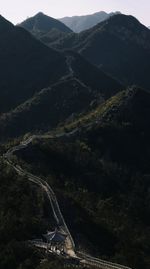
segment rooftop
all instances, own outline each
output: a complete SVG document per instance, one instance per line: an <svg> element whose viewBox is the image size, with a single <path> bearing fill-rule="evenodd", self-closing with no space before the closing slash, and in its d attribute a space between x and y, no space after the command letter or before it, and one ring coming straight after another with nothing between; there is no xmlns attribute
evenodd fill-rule
<svg viewBox="0 0 150 269"><path fill-rule="evenodd" d="M47 232L47 234L43 235L45 237L48 242L53 242L57 243L57 242L59 243L64 242L67 236L66 234L59 231L58 230L57 228L55 231L51 232Z"/></svg>

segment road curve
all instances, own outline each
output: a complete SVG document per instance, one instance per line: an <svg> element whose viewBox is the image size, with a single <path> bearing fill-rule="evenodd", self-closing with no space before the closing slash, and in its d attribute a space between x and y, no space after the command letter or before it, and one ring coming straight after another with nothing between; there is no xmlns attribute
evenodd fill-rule
<svg viewBox="0 0 150 269"><path fill-rule="evenodd" d="M22 168L18 165L13 164L13 162L11 159L12 156L15 152L27 147L33 140L38 139L51 139L63 137L68 137L73 135L79 131L78 127L70 132L67 133L63 132L58 134L40 135L34 135L30 136L27 140L23 141L18 145L11 148L3 155L3 157L7 163L9 165L13 168L14 168L17 173L22 176L26 176L29 181L34 183L44 190L46 193L52 208L54 217L58 226L59 226L60 230L61 230L67 234L66 247L65 245L67 255L71 257L73 257L79 260L80 264L98 268L103 269L132 269L130 268L122 265L109 262L93 257L85 253L80 252L76 251L75 244L62 214L55 193L46 181L30 173L26 170ZM37 242L35 245L38 247L45 248L45 245Z"/></svg>

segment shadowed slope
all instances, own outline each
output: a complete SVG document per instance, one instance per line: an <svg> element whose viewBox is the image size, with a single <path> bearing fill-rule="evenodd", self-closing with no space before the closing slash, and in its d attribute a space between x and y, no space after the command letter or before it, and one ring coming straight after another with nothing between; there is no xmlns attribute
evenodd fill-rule
<svg viewBox="0 0 150 269"><path fill-rule="evenodd" d="M72 33L67 36L54 45L56 48L63 49L71 48L79 52L92 63L96 65L103 70L108 73L117 78L125 84L128 85L136 84L149 90L150 88L149 76L150 64L150 32L148 28L138 22L135 18L131 16L120 15L116 15L90 29L79 34Z"/></svg>

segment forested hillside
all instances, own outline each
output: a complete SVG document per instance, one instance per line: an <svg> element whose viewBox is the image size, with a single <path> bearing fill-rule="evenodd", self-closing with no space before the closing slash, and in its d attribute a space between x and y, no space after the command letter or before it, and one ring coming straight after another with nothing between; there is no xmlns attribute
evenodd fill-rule
<svg viewBox="0 0 150 269"><path fill-rule="evenodd" d="M140 89L133 88L118 94L107 101L92 113L78 120L77 125L80 131L71 136L68 128L68 137L57 139L35 141L31 146L17 154L19 160L23 161L22 165L26 167L34 173L43 175L56 192L58 197L64 214L79 249L85 249L93 254L95 253L102 258L109 259L116 262L137 268L149 269L149 258L148 251L150 247L147 238L149 238L149 194L149 167L150 151L149 134L150 136L149 120L146 116L150 111L149 103L150 99L150 94ZM84 126L88 123L88 128Z"/></svg>

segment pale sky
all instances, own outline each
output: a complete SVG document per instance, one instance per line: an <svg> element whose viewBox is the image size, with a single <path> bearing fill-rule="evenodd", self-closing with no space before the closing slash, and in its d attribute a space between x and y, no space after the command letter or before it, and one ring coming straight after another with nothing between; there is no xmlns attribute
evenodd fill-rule
<svg viewBox="0 0 150 269"><path fill-rule="evenodd" d="M60 18L66 16L80 15L89 14L100 11L112 12L113 11L120 11L125 14L129 14L133 15L138 18L141 22L147 26L150 26L150 0L0 0L0 12L2 16L3 16L15 24L20 22L26 19L26 18L34 15L40 11L52 17L56 18Z"/></svg>

